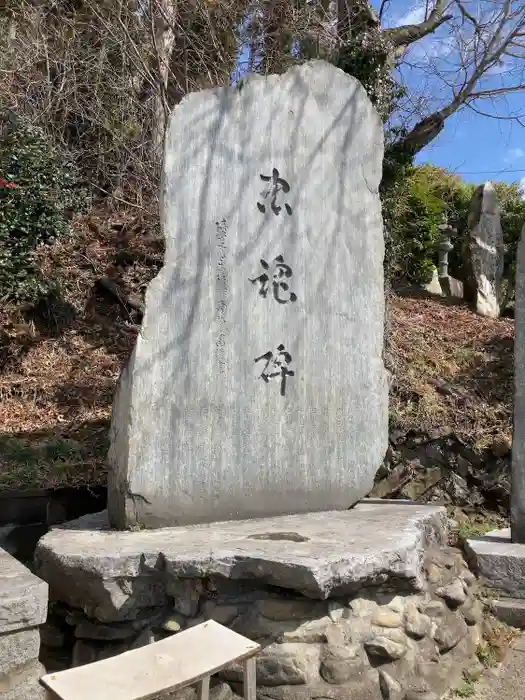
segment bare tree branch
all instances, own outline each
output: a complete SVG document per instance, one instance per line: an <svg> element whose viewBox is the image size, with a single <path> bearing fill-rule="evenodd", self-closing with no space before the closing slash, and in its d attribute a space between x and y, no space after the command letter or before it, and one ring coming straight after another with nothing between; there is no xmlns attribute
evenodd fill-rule
<svg viewBox="0 0 525 700"><path fill-rule="evenodd" d="M412 24L385 30L383 31L383 35L393 46L405 48L415 42L436 31L441 25L453 18L453 14L446 14L447 0L436 0L434 7L427 19L419 24Z"/></svg>

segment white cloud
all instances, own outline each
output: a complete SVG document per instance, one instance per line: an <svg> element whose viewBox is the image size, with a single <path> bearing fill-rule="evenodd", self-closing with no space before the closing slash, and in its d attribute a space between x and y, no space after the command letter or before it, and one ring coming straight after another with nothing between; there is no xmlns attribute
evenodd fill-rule
<svg viewBox="0 0 525 700"><path fill-rule="evenodd" d="M425 63L440 57L445 57L450 55L454 49L455 45L455 41L454 37L434 37L430 36L414 44L410 48L411 54L414 59Z"/></svg>
<svg viewBox="0 0 525 700"><path fill-rule="evenodd" d="M510 149L509 149L504 159L504 163L511 163L517 160L525 157L525 150L519 147L515 147Z"/></svg>
<svg viewBox="0 0 525 700"><path fill-rule="evenodd" d="M394 21L394 25L395 27L411 24L418 24L425 20L426 7L426 3L421 3L412 7L405 13Z"/></svg>

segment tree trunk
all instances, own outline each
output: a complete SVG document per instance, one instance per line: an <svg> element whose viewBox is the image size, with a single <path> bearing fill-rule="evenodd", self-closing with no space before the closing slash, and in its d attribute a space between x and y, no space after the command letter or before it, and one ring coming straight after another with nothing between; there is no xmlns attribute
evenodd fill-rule
<svg viewBox="0 0 525 700"><path fill-rule="evenodd" d="M176 11L174 0L153 0L150 6L151 16L151 29L155 55L157 84L154 95L154 102L152 118L152 148L155 161L162 165L165 135L170 111L167 93L171 59L175 41L174 26Z"/></svg>

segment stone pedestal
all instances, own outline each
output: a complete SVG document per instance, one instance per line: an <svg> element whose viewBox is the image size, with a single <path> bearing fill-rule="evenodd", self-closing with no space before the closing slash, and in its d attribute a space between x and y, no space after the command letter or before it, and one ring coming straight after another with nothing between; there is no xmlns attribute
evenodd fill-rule
<svg viewBox="0 0 525 700"><path fill-rule="evenodd" d="M0 699L5 700L45 700L45 692L38 680L45 672L39 662L40 640L39 627L46 621L48 600L48 587L46 583L35 576L19 562L6 552L0 549Z"/></svg>
<svg viewBox="0 0 525 700"><path fill-rule="evenodd" d="M60 602L64 625L75 631L71 663L82 664L147 644L211 618L262 644L263 650L257 662L258 700L313 700L320 697L336 700L381 700L385 698L404 700L416 691L426 691L425 698L436 698L460 681L462 672L476 663L475 648L480 639L481 606L476 594L476 582L458 550L448 549L445 508L404 503L363 501L350 511L327 512L189 527L121 533L108 530L107 517L86 518L49 533L40 541L35 558L39 573L49 582L52 597ZM242 668L233 667L221 673L213 692L221 700L233 700L235 693L241 694Z"/></svg>
<svg viewBox="0 0 525 700"><path fill-rule="evenodd" d="M474 570L479 577L481 583L491 590L494 613L503 621L514 626L525 628L525 544L512 542L510 529L502 529L489 532L485 536L469 539L466 544L467 554Z"/></svg>

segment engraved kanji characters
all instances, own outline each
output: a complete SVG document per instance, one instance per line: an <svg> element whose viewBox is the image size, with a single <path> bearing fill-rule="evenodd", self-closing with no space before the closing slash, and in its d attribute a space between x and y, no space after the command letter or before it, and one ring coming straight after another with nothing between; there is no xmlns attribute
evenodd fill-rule
<svg viewBox="0 0 525 700"><path fill-rule="evenodd" d="M292 274L292 270L290 266L284 263L283 255L279 255L272 261L274 269L270 270L270 265L263 259L259 260L265 272L253 279L250 278L250 283L259 285L259 295L265 299L271 286L274 299L281 304L285 304L289 302L295 302L297 298L296 294L289 291L289 285L285 280L291 278ZM280 292L289 293L287 298L282 296Z"/></svg>
<svg viewBox="0 0 525 700"><path fill-rule="evenodd" d="M270 207L274 214L279 215L282 209L282 207L277 204L277 197L280 192L287 194L290 190L290 186L287 181L280 177L279 169L273 168L272 175L266 175L260 174L261 181L262 180L269 183L268 187L260 193L264 200L269 199L270 201ZM258 201L257 206L262 213L266 212L266 205ZM289 216L292 214L292 210L289 204L285 203L285 209Z"/></svg>
<svg viewBox="0 0 525 700"><path fill-rule="evenodd" d="M280 392L281 396L285 395L287 376L294 376L295 372L289 369L289 366L292 361L292 356L281 343L277 348L277 354L270 351L254 359L255 364L262 360L266 360L266 364L260 376L267 384L272 378L281 377L280 386Z"/></svg>

